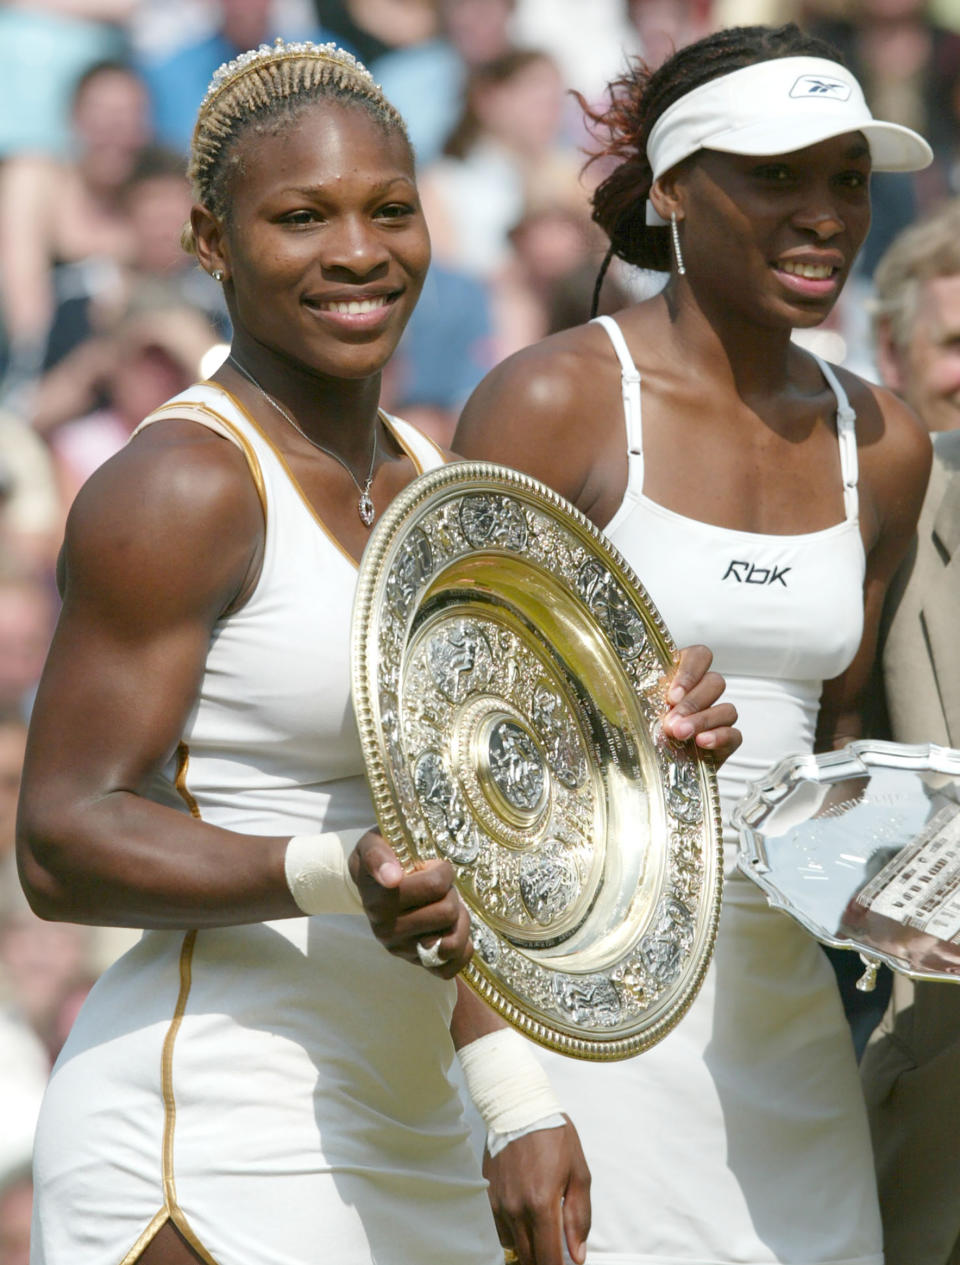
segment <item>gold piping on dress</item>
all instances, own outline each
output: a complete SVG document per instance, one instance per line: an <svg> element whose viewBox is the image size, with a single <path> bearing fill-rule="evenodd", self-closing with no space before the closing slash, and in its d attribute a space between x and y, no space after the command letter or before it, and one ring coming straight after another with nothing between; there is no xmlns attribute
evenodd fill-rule
<svg viewBox="0 0 960 1265"><path fill-rule="evenodd" d="M186 784L186 779L189 762L189 749L187 744L182 741L178 744L176 753L177 765L174 781L175 789L187 805L192 817L196 819L201 819L201 814L196 801Z"/></svg>
<svg viewBox="0 0 960 1265"><path fill-rule="evenodd" d="M135 1263L153 1240L157 1233L169 1219L169 1214L166 1207L160 1209L136 1241L128 1253L122 1259L119 1265L135 1265Z"/></svg>
<svg viewBox="0 0 960 1265"><path fill-rule="evenodd" d="M354 569L358 568L358 563L343 546L313 506L292 471L287 461L274 442L237 398L220 383L208 383L224 394L243 415L272 451L293 488L309 513L330 541L347 560ZM385 427L411 461L418 475L423 473L423 466L417 455L404 441L401 435L392 425L389 416L382 410L378 410L380 418Z"/></svg>
<svg viewBox="0 0 960 1265"><path fill-rule="evenodd" d="M121 1265L132 1265L146 1248L163 1225L170 1220L190 1246L207 1265L219 1265L194 1233L177 1201L174 1167L174 1138L176 1122L176 1104L173 1083L173 1058L175 1045L191 989L193 953L198 932L194 928L184 934L179 957L180 986L174 1014L164 1040L161 1059L161 1090L164 1113L162 1145L162 1179L164 1206L140 1237ZM186 804L193 818L202 819L199 807L186 782L190 751L186 743L179 742L176 754L177 765L174 782L177 791Z"/></svg>
<svg viewBox="0 0 960 1265"><path fill-rule="evenodd" d="M166 419L167 415L171 418L180 418L193 421L217 433L221 429L229 432L229 437L243 453L251 474L265 520L267 516L267 504L265 483L257 455L250 441L236 425L208 405L200 401L181 401L160 406L145 418L136 429L134 434L156 421Z"/></svg>

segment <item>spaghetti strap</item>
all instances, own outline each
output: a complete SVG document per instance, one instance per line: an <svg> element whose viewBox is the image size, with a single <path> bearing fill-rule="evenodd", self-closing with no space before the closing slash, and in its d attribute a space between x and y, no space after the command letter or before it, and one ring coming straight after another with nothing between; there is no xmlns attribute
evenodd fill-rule
<svg viewBox="0 0 960 1265"><path fill-rule="evenodd" d="M856 429L856 414L850 403L845 391L832 367L818 356L813 355L823 375L834 394L837 402L836 417L846 520L856 519L858 515L858 478L859 474Z"/></svg>
<svg viewBox="0 0 960 1265"><path fill-rule="evenodd" d="M633 361L621 330L616 321L610 316L598 316L591 322L601 325L610 339L621 367L621 389L624 413L628 467L627 485L623 500L604 530L612 530L629 510L642 497L644 473L642 434L641 375Z"/></svg>
<svg viewBox="0 0 960 1265"><path fill-rule="evenodd" d="M608 334L621 366L621 377L628 450L630 454L642 457L642 418L640 384L641 376L634 363L619 325L611 316L598 316L591 321L602 326Z"/></svg>

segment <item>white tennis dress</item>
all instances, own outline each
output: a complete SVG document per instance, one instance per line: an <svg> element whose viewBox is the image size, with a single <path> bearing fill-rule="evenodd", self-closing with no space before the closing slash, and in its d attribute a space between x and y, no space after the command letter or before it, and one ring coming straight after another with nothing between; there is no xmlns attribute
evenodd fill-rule
<svg viewBox="0 0 960 1265"><path fill-rule="evenodd" d="M362 916L327 916L189 932L149 931L95 986L51 1075L36 1142L36 1202L31 1260L37 1265L114 1265L134 1261L157 1229L171 1218L206 1261L229 1265L491 1265L502 1261L483 1183L448 1071L454 1056L449 1027L456 987L387 954ZM374 820L350 698L349 628L357 571L306 501L279 453L232 397L209 382L192 387L147 420L186 415L228 436L243 449L261 498L266 524L262 574L244 608L215 625L198 698L187 720L177 757L157 780L151 797L220 826L254 834L280 835L373 825ZM412 427L389 418L394 435L420 470L441 464L440 452Z"/></svg>
<svg viewBox="0 0 960 1265"><path fill-rule="evenodd" d="M596 1065L543 1053L553 1085L580 1132L593 1174L594 1212L588 1259L594 1265L764 1265L773 1261L802 1265L881 1265L881 1238L867 1126L850 1038L831 969L819 946L783 913L771 911L761 891L735 870L736 837L725 828L727 883L715 955L701 992L674 1032L651 1050L623 1063ZM672 512L643 496L640 378L614 320L601 318L621 362L630 474L624 501L606 530L642 580L679 644L709 644L739 712L744 744L719 773L725 819L747 783L788 752L812 751L822 682L845 670L861 641L865 558L858 525L856 423L842 388L826 364L822 369L835 394L846 518L827 530L797 535L766 535L720 528Z"/></svg>

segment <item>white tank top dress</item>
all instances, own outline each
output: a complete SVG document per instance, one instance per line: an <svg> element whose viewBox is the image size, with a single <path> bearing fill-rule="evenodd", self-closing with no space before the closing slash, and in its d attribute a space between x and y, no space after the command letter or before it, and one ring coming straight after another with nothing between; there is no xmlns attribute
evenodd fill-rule
<svg viewBox="0 0 960 1265"><path fill-rule="evenodd" d="M362 916L325 916L190 932L150 931L96 983L52 1072L37 1134L33 1265L117 1265L134 1262L157 1230L171 1218L207 1263L239 1265L503 1265L485 1190L449 1071L454 1054L449 1028L456 987L387 954ZM210 382L189 389L147 420L185 415L223 434L244 450L266 521L262 573L244 608L216 623L200 688L175 758L157 779L150 797L225 828L256 834L282 835L371 825L375 821L351 704L349 632L357 569L307 502L279 452L232 396ZM444 460L431 441L395 418L386 422L421 472Z"/></svg>
<svg viewBox="0 0 960 1265"><path fill-rule="evenodd" d="M544 1060L561 1101L578 1127L593 1174L594 1212L588 1259L591 1265L882 1265L882 1246L868 1130L849 1033L831 968L817 943L784 914L771 910L759 889L735 869L737 838L725 825L725 901L712 965L689 1013L659 1045L629 1061L605 1065L585 1064L544 1052ZM739 712L744 742L719 777L725 821L746 784L787 753L812 751L822 682L843 672L855 654L862 634L865 557L858 524L856 419L830 367L820 367L836 395L845 520L823 531L796 535L764 535L712 526L670 511L644 496L640 379L618 325L600 317L621 364L629 468L627 494L606 531L642 580L678 644L707 643Z"/></svg>

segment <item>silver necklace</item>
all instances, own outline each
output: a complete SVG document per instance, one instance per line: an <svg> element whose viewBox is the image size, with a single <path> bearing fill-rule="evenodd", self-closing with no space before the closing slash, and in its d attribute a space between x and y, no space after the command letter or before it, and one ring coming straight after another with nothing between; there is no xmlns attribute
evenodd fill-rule
<svg viewBox="0 0 960 1265"><path fill-rule="evenodd" d="M293 428L300 436L310 444L335 460L349 473L360 494L358 505L358 514L364 525L370 527L374 521L376 512L370 492L374 476L374 469L377 451L377 436L374 430L370 464L367 476L362 486L348 463L334 451L317 441L307 434L290 413L271 395L267 392L246 368L231 354L226 358L256 389L263 397Z"/></svg>

